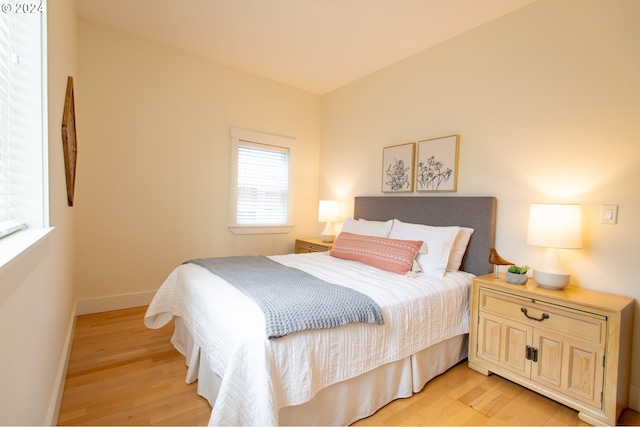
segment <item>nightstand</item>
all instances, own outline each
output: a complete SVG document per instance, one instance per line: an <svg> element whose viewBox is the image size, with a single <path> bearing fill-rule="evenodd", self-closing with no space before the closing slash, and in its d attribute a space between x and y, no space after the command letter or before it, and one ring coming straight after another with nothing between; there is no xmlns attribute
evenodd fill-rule
<svg viewBox="0 0 640 427"><path fill-rule="evenodd" d="M295 244L295 254L302 253L321 252L325 252L331 249L333 243L327 243L318 238L307 238L303 239L296 239Z"/></svg>
<svg viewBox="0 0 640 427"><path fill-rule="evenodd" d="M531 277L526 285L515 285L507 283L503 275L497 278L490 274L474 278L472 286L469 353L469 367L485 375L494 373L510 380L579 411L579 418L588 423L613 425L628 402L632 321L634 299L570 286L562 290L552 290L539 287Z"/></svg>

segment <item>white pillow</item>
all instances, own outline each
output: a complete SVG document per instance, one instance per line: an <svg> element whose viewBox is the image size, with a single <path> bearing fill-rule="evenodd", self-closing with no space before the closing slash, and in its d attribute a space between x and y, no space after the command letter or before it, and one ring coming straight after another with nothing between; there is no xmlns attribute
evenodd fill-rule
<svg viewBox="0 0 640 427"><path fill-rule="evenodd" d="M405 223L395 219L389 237L393 239L410 240L422 240L425 244L427 249L427 253L422 253L418 255L417 260L420 267L425 274L431 275L439 277L443 277L446 271L452 247L457 236L461 228L456 226L444 227L439 227L417 224Z"/></svg>
<svg viewBox="0 0 640 427"><path fill-rule="evenodd" d="M393 224L393 219L385 222L379 221L370 221L363 219L355 220L351 218L347 218L344 223L341 231L362 235L380 237L388 238Z"/></svg>
<svg viewBox="0 0 640 427"><path fill-rule="evenodd" d="M446 270L448 272L455 272L459 270L461 263L465 253L472 234L474 233L474 229L466 227L461 227L454 241L450 254L448 264Z"/></svg>

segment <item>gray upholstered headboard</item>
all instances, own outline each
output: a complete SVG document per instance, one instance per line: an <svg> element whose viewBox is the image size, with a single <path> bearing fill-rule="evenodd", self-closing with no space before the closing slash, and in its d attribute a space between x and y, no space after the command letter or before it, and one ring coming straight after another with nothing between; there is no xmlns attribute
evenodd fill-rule
<svg viewBox="0 0 640 427"><path fill-rule="evenodd" d="M404 222L437 226L449 226L453 225L471 227L474 231L461 266L461 270L480 275L492 272L492 268L488 261L490 248L494 246L495 240L497 201L495 197L418 197L373 196L369 197L355 197L354 219L364 218L369 220L384 221L396 218Z"/></svg>

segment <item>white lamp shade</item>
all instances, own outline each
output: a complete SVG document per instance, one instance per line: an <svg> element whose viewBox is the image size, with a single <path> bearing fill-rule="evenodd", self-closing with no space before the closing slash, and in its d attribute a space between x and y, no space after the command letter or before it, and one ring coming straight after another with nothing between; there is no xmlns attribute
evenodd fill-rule
<svg viewBox="0 0 640 427"><path fill-rule="evenodd" d="M582 230L581 205L539 204L532 204L530 210L529 222L527 238L527 243L536 246L551 248L564 248L566 249L582 247Z"/></svg>
<svg viewBox="0 0 640 427"><path fill-rule="evenodd" d="M339 201L329 200L320 200L319 204L318 217L318 222L336 222L340 221L340 210Z"/></svg>
<svg viewBox="0 0 640 427"><path fill-rule="evenodd" d="M561 289L569 284L571 276L561 263L557 249L582 248L582 230L581 209L580 205L538 204L532 204L530 210L527 243L548 248L546 256L542 263L533 270L533 277L540 286L553 289Z"/></svg>

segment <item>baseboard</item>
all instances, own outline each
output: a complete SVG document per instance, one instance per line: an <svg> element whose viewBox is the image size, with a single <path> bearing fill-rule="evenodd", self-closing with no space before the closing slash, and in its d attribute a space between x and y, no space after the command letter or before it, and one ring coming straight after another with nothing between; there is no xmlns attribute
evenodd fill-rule
<svg viewBox="0 0 640 427"><path fill-rule="evenodd" d="M149 304L155 294L155 291L148 291L142 292L128 294L124 294L102 297L77 300L76 315L90 314L129 308L144 306Z"/></svg>
<svg viewBox="0 0 640 427"><path fill-rule="evenodd" d="M640 412L640 386L632 384L631 383L629 390L629 398L628 407L638 412Z"/></svg>
<svg viewBox="0 0 640 427"><path fill-rule="evenodd" d="M64 347L61 356L60 363L56 377L56 380L47 414L48 425L53 426L57 425L66 379L69 359L70 357L75 326L77 303L74 303L74 307L71 311Z"/></svg>

